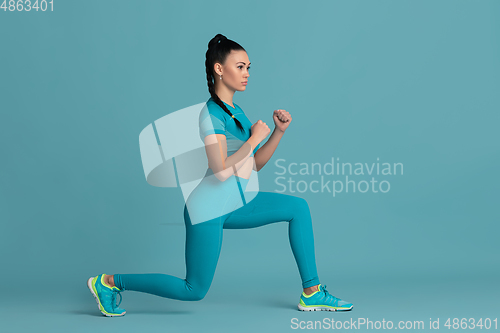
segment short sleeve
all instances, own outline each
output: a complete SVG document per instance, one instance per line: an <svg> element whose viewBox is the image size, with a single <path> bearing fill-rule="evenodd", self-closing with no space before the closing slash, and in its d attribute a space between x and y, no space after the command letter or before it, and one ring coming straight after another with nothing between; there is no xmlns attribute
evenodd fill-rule
<svg viewBox="0 0 500 333"><path fill-rule="evenodd" d="M204 108L200 114L199 125L199 133L202 140L208 135L213 134L226 134L226 126L224 118L221 114L216 112L212 113L208 112L208 108Z"/></svg>

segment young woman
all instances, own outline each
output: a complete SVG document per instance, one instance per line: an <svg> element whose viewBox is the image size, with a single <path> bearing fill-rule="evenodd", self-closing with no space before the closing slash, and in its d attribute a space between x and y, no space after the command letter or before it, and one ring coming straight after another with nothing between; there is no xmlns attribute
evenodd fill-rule
<svg viewBox="0 0 500 333"><path fill-rule="evenodd" d="M303 290L298 308L303 311L323 310L338 311L352 310L353 305L330 294L319 280L316 268L312 219L307 202L302 198L279 193L258 191L252 200L244 200L246 187L253 171L259 171L270 159L292 119L289 113L284 110L274 110L273 117L275 127L268 141L260 148L261 143L271 131L266 123L260 120L252 124L243 111L233 100L235 91L245 91L249 76L250 61L244 47L218 33L209 43L205 63L210 97L200 115L200 137L204 142L209 166L204 178L189 196L184 207L186 238L185 252L187 273L185 279L165 274L102 274L88 279L87 284L98 304L99 310L106 316L122 316L127 312L118 307L121 303L121 291L128 290L143 292L177 300L194 301L203 299L210 288L220 253L224 229L236 229L253 228L276 222L288 221L289 242L301 277ZM116 294L120 294L120 302L116 304Z"/></svg>

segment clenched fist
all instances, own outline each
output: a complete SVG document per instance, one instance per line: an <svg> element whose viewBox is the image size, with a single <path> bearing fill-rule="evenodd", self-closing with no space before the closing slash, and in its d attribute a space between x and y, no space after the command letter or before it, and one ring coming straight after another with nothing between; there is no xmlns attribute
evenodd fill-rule
<svg viewBox="0 0 500 333"><path fill-rule="evenodd" d="M276 127L283 132L287 129L292 119L291 115L287 111L279 109L278 110L274 110L273 117L274 122Z"/></svg>

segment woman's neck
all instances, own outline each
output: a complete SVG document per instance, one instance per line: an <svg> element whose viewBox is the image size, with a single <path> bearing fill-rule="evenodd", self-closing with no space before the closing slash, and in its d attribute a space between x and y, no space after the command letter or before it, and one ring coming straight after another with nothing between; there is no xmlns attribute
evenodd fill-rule
<svg viewBox="0 0 500 333"><path fill-rule="evenodd" d="M215 91L218 97L224 102L234 108L233 100L234 92L224 87L225 88L219 89L216 88Z"/></svg>

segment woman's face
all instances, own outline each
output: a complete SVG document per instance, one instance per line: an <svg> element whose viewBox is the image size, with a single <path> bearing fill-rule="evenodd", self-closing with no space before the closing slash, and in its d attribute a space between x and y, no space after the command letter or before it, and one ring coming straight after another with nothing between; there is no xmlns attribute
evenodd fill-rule
<svg viewBox="0 0 500 333"><path fill-rule="evenodd" d="M230 54L227 57L225 65L221 67L220 63L216 63L214 67L216 74L215 81L226 85L230 89L236 91L242 91L246 90L246 83L248 80L249 74L250 62L247 53L243 50L237 50L239 51L232 50ZM220 80L220 75L222 75L222 80Z"/></svg>

